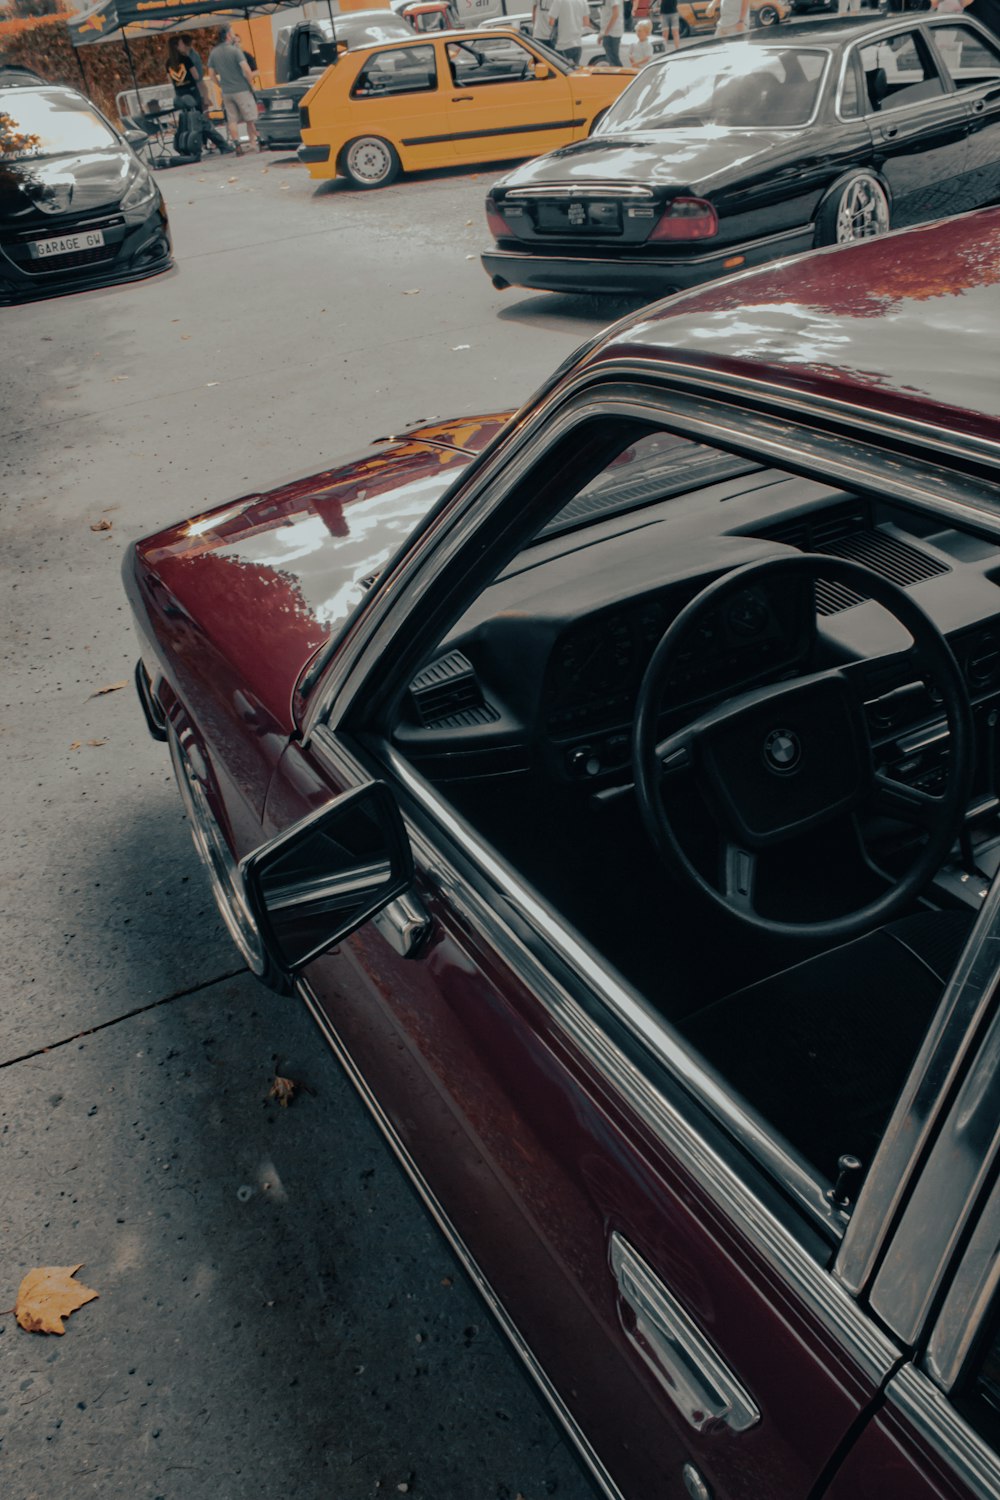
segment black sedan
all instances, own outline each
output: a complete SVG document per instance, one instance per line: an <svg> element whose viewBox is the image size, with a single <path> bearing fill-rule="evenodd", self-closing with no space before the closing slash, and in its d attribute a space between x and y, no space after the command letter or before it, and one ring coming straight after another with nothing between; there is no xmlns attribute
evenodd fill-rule
<svg viewBox="0 0 1000 1500"><path fill-rule="evenodd" d="M522 165L496 183L487 200L487 218L497 244L481 258L497 289L514 284L541 290L664 294L818 245L843 243L995 202L1000 192L1000 40L965 16L922 14L877 21L848 19L804 23L778 36L770 30L698 45L647 66L613 105L592 136Z"/></svg>
<svg viewBox="0 0 1000 1500"><path fill-rule="evenodd" d="M171 247L166 210L156 181L128 142L80 92L46 82L22 70L0 70L0 304L145 277L171 266Z"/></svg>

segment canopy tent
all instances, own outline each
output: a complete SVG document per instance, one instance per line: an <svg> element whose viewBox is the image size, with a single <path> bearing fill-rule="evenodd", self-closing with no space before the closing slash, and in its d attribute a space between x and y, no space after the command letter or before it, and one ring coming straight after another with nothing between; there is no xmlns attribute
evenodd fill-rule
<svg viewBox="0 0 1000 1500"><path fill-rule="evenodd" d="M248 4L220 5L219 0L91 0L83 8L65 15L72 43L76 47L103 42L143 38L184 30L214 17L221 21L243 19L299 6L301 0L249 0Z"/></svg>

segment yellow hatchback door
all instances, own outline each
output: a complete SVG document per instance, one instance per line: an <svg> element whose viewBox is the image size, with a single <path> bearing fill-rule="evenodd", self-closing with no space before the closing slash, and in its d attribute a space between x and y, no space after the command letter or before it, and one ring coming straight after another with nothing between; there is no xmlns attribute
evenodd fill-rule
<svg viewBox="0 0 1000 1500"><path fill-rule="evenodd" d="M452 89L445 96L454 155L460 160L481 162L537 155L566 143L581 133L585 115L574 101L574 90L569 78L512 35L484 33L442 43ZM442 88L450 81L442 69Z"/></svg>
<svg viewBox="0 0 1000 1500"><path fill-rule="evenodd" d="M431 41L384 48L368 54L351 88L349 99L337 131L346 141L378 137L390 141L399 152L405 167L410 170L445 165L450 159L445 139L448 125L446 110L450 92L450 75L441 76L439 52Z"/></svg>

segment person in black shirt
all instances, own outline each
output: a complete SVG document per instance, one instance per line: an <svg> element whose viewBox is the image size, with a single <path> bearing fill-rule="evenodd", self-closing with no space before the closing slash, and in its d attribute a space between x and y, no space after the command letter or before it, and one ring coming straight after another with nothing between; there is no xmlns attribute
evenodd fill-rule
<svg viewBox="0 0 1000 1500"><path fill-rule="evenodd" d="M206 102L203 88L204 68L200 57L184 36L175 36L170 38L168 45L167 66L168 77L174 88L175 102L180 106L182 96L187 96L200 112Z"/></svg>
<svg viewBox="0 0 1000 1500"><path fill-rule="evenodd" d="M222 153L228 153L234 149L221 133L212 126L205 113L208 101L204 77L204 68L200 56L183 35L171 37L168 46L167 66L168 76L174 88L174 103L179 110L194 110L201 133L202 143L209 141Z"/></svg>

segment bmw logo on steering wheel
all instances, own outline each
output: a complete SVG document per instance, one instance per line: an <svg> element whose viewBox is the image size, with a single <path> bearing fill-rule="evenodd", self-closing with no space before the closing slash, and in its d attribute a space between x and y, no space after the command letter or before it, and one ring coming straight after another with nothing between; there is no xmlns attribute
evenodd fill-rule
<svg viewBox="0 0 1000 1500"><path fill-rule="evenodd" d="M765 763L769 770L777 774L784 774L794 771L799 765L801 758L801 744L799 738L792 730L785 728L776 728L769 733L764 743L763 751Z"/></svg>

